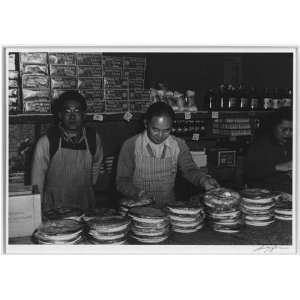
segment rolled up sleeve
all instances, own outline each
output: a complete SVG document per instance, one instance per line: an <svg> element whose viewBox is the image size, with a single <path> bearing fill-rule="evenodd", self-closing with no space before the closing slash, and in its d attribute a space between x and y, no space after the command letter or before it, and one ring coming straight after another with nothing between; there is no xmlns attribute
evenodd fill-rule
<svg viewBox="0 0 300 300"><path fill-rule="evenodd" d="M31 172L31 184L33 185L37 185L43 200L45 181L47 172L49 165L49 141L47 137L48 136L42 136L38 141L35 148L33 158Z"/></svg>
<svg viewBox="0 0 300 300"><path fill-rule="evenodd" d="M93 184L95 185L97 181L98 177L100 173L101 166L103 158L103 148L101 139L98 133L96 135L96 149L95 153L93 157L92 170L92 176Z"/></svg>
<svg viewBox="0 0 300 300"><path fill-rule="evenodd" d="M141 190L133 184L133 177L135 166L134 152L136 139L132 138L124 142L120 152L118 160L117 173L116 182L117 190L126 197L137 198L139 193Z"/></svg>
<svg viewBox="0 0 300 300"><path fill-rule="evenodd" d="M196 186L201 186L204 181L207 177L207 175L202 171L197 166L193 160L189 149L186 143L182 140L177 138L176 140L177 140L179 147L180 151L178 157L178 165L180 170L181 170L183 177Z"/></svg>

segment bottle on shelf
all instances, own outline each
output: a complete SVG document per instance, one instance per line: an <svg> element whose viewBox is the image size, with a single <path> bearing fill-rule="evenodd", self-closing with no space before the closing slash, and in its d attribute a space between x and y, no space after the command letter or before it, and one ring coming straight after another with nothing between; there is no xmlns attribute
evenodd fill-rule
<svg viewBox="0 0 300 300"><path fill-rule="evenodd" d="M292 89L285 89L284 95L282 101L282 105L280 106L287 107L292 107L292 101L293 97L292 93Z"/></svg>
<svg viewBox="0 0 300 300"><path fill-rule="evenodd" d="M281 103L280 97L281 99L280 95L280 92L278 88L275 88L274 90L272 104L272 109L277 110L280 106L280 101Z"/></svg>
<svg viewBox="0 0 300 300"><path fill-rule="evenodd" d="M266 110L270 110L272 109L272 105L273 99L272 90L270 88L266 88L264 89L263 102L263 109Z"/></svg>
<svg viewBox="0 0 300 300"><path fill-rule="evenodd" d="M250 110L258 110L260 107L259 94L256 88L255 87L251 87L250 92Z"/></svg>
<svg viewBox="0 0 300 300"><path fill-rule="evenodd" d="M221 84L219 88L218 107L219 110L227 110L228 108L228 96L227 87L223 84Z"/></svg>
<svg viewBox="0 0 300 300"><path fill-rule="evenodd" d="M238 89L238 93L240 100L239 99L240 106L240 110L248 110L250 109L250 105L249 92L246 86L242 85L240 85Z"/></svg>
<svg viewBox="0 0 300 300"><path fill-rule="evenodd" d="M211 88L210 88L207 93L205 99L205 109L210 110L210 111L213 110L218 110L217 105L217 100L214 90Z"/></svg>
<svg viewBox="0 0 300 300"><path fill-rule="evenodd" d="M238 92L236 88L232 85L228 85L228 110L235 110L233 111L239 110L240 105L239 100L240 102L240 98L238 96Z"/></svg>

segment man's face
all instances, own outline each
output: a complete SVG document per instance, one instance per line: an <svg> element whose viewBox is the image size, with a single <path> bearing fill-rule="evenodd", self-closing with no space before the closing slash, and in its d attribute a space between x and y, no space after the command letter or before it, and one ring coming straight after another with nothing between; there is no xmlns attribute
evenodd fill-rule
<svg viewBox="0 0 300 300"><path fill-rule="evenodd" d="M280 144L285 144L292 136L292 122L287 120L283 120L282 122L278 124L275 128L275 137Z"/></svg>
<svg viewBox="0 0 300 300"><path fill-rule="evenodd" d="M166 140L169 136L171 132L172 126L172 120L170 117L166 116L154 116L149 123L146 123L147 134L149 138L152 142L156 144L160 144Z"/></svg>
<svg viewBox="0 0 300 300"><path fill-rule="evenodd" d="M65 103L62 110L59 114L63 126L66 130L75 132L80 130L82 127L84 115L80 104L78 101L70 100L69 100L65 102Z"/></svg>

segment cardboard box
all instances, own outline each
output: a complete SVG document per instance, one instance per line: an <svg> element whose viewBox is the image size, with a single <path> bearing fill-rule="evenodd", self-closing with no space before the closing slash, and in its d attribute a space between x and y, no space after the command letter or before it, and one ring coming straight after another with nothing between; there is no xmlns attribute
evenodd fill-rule
<svg viewBox="0 0 300 300"><path fill-rule="evenodd" d="M62 65L50 65L50 75L53 76L60 76L64 77L66 76L75 77L77 74L76 66Z"/></svg>
<svg viewBox="0 0 300 300"><path fill-rule="evenodd" d="M120 77L115 77L111 78L107 77L104 80L104 84L106 89L127 89L129 85L128 79Z"/></svg>
<svg viewBox="0 0 300 300"><path fill-rule="evenodd" d="M78 76L81 77L102 77L102 66L78 66Z"/></svg>
<svg viewBox="0 0 300 300"><path fill-rule="evenodd" d="M105 100L110 101L110 100L117 101L125 101L129 99L129 91L126 89L121 89L119 90L106 90L105 93Z"/></svg>
<svg viewBox="0 0 300 300"><path fill-rule="evenodd" d="M15 237L30 236L37 228L41 224L42 220L41 213L41 201L40 194L33 194L29 195L21 195L9 196L9 209L8 226L9 238Z"/></svg>
<svg viewBox="0 0 300 300"><path fill-rule="evenodd" d="M77 53L77 64L80 65L90 65L88 66L95 65L101 65L102 63L102 54L100 53Z"/></svg>
<svg viewBox="0 0 300 300"><path fill-rule="evenodd" d="M236 152L237 151L226 148L212 148L208 149L208 161L213 165L220 167L235 167L236 165Z"/></svg>
<svg viewBox="0 0 300 300"><path fill-rule="evenodd" d="M115 77L122 77L122 69L120 68L111 68L107 69L104 69L103 72L103 76L106 77L114 78Z"/></svg>
<svg viewBox="0 0 300 300"><path fill-rule="evenodd" d="M81 94L85 97L86 101L95 102L100 101L104 101L104 90L96 89L98 90L79 90L80 94Z"/></svg>
<svg viewBox="0 0 300 300"><path fill-rule="evenodd" d="M208 166L207 165L207 156L204 151L190 151L190 152L195 163L199 168L204 167Z"/></svg>
<svg viewBox="0 0 300 300"><path fill-rule="evenodd" d="M78 79L78 88L81 89L103 89L103 78L93 77L81 77L79 78Z"/></svg>
<svg viewBox="0 0 300 300"><path fill-rule="evenodd" d="M70 89L72 90L77 88L77 78L75 77L55 77L51 78L51 85L53 89Z"/></svg>

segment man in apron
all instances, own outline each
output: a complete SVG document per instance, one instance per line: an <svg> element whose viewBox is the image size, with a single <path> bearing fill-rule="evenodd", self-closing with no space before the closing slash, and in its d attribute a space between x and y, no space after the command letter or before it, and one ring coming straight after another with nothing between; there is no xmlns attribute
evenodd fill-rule
<svg viewBox="0 0 300 300"><path fill-rule="evenodd" d="M162 207L174 199L174 186L178 166L184 177L196 186L202 186L206 191L218 186L216 180L202 172L196 165L193 160L187 145L183 140L171 135L172 126L175 115L171 107L163 102L158 102L151 105L146 114L145 125L146 129L144 132L126 140L122 147L118 160L117 177L116 181L118 191L127 197L139 200L148 197L152 198L157 206Z"/></svg>
<svg viewBox="0 0 300 300"><path fill-rule="evenodd" d="M70 91L62 94L56 102L57 106L56 110L59 121L58 125L50 130L38 140L35 150L33 158L31 177L32 185L37 185L42 196L42 206L44 212L52 209L64 207L73 208L79 208L83 210L90 210L95 207L95 203L93 186L96 182L99 174L100 166L103 156L103 151L100 138L96 131L91 132L91 128L87 128L83 126L86 103L84 97L76 91Z"/></svg>

